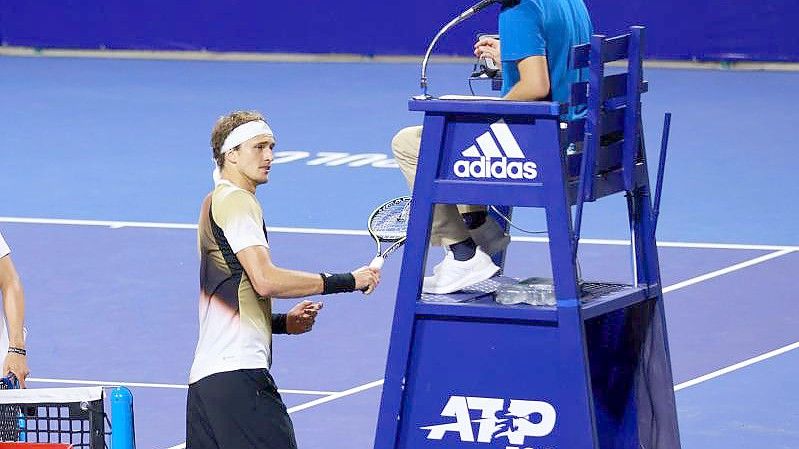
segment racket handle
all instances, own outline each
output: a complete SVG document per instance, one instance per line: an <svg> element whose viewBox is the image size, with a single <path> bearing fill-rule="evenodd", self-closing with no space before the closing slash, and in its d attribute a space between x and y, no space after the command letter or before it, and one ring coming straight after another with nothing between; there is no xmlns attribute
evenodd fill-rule
<svg viewBox="0 0 799 449"><path fill-rule="evenodd" d="M370 269L371 268L381 269L384 263L385 259L383 256L378 255L373 259L369 265Z"/></svg>
<svg viewBox="0 0 799 449"><path fill-rule="evenodd" d="M370 262L369 266L370 268L381 269L385 260L382 256L378 255ZM360 291L364 292L368 289L365 287L360 289Z"/></svg>

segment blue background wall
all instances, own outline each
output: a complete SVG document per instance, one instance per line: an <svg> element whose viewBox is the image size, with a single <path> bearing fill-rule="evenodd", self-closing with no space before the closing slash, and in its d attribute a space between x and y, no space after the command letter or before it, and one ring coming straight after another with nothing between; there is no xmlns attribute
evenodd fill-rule
<svg viewBox="0 0 799 449"><path fill-rule="evenodd" d="M0 39L6 45L52 48L86 48L290 52L375 54L388 55L421 54L435 31L455 14L469 6L474 0L417 0L385 1L345 0L326 2L315 0L295 0L287 2L242 0L201 0L181 2L172 1L2 0L0 4ZM649 58L714 60L725 59L799 61L799 34L792 30L799 20L799 2L792 0L670 0L666 1L636 0L586 0L597 31L611 33L623 30L631 24L642 24L650 28L648 52ZM495 31L498 7L494 6L483 14L460 26L442 40L439 54L468 54L476 31Z"/></svg>

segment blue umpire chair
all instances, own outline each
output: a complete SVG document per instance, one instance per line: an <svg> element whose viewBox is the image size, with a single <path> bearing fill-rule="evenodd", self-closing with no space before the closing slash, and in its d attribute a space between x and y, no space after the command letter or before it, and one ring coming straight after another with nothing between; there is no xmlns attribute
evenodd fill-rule
<svg viewBox="0 0 799 449"><path fill-rule="evenodd" d="M547 102L417 99L409 101L410 110L425 112L420 157L398 292L374 449L429 448L676 449L680 448L655 234L669 122L667 113L656 191L651 193L642 129L641 96L649 88L642 75L643 27L632 27L629 33L616 37L592 36L591 43L573 48L572 68L589 68L589 81L572 86L571 107L586 106L586 117L561 127L569 105ZM504 305L496 303L490 293L479 291L432 298L421 293L434 204L492 204L506 209L525 206L545 209L556 306ZM619 193L626 197L631 238L632 281L627 285L616 282L580 282L576 259L584 204ZM627 59L626 72L605 75L605 63ZM576 143L577 152L564 150Z"/></svg>

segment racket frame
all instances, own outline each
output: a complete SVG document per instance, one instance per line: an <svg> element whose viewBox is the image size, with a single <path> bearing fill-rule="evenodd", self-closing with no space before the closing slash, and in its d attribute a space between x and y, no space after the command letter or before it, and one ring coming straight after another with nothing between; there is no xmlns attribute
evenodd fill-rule
<svg viewBox="0 0 799 449"><path fill-rule="evenodd" d="M411 196L400 196L387 201L376 208L370 215L367 224L367 229L370 235L376 243L376 255L369 266L375 268L381 268L384 262L386 257L404 244L407 238L407 231L403 236L398 239L381 239L374 230L372 225L374 217L389 207L404 203L406 204L405 208L410 208ZM381 252L381 243L391 243L391 245Z"/></svg>

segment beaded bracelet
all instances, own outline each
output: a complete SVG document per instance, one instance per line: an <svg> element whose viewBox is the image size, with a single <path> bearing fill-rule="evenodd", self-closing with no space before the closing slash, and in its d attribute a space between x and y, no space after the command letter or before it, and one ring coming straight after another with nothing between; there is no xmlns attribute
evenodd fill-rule
<svg viewBox="0 0 799 449"><path fill-rule="evenodd" d="M26 354L26 350L23 348L13 347L9 347L8 350L9 353L14 353L16 354L25 356Z"/></svg>

